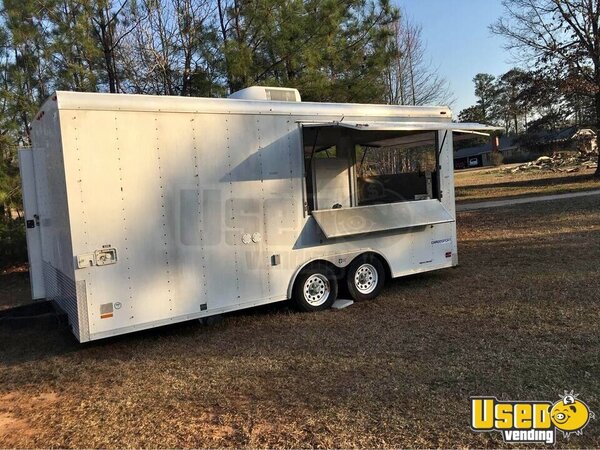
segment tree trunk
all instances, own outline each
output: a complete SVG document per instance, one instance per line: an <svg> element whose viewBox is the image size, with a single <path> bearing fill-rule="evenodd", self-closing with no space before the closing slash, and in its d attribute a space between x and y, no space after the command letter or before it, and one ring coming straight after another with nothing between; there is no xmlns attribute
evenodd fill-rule
<svg viewBox="0 0 600 450"><path fill-rule="evenodd" d="M117 93L117 86L113 52L111 31L109 22L110 20L108 12L105 17L105 12L102 7L97 10L98 20L97 24L98 28L97 34L99 38L103 53L105 67L110 93Z"/></svg>
<svg viewBox="0 0 600 450"><path fill-rule="evenodd" d="M595 177L600 178L600 91L596 92L594 97L595 101L595 108L596 116L595 120L596 124L596 149L598 153L597 162L597 166L596 170L594 174Z"/></svg>

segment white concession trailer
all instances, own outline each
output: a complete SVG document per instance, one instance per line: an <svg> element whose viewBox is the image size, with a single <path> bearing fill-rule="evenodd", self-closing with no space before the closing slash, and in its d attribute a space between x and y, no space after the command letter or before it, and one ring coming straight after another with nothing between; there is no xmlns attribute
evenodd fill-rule
<svg viewBox="0 0 600 450"><path fill-rule="evenodd" d="M494 129L483 125L453 123L449 108L302 102L296 89L251 87L224 99L64 92L57 92L44 103L32 124L32 148L19 151L33 298L51 300L68 315L69 323L77 339L83 342L292 298L300 309L310 311L328 308L336 298L339 284L344 283L355 300L375 298L386 279L458 265L453 174L453 137Z"/></svg>

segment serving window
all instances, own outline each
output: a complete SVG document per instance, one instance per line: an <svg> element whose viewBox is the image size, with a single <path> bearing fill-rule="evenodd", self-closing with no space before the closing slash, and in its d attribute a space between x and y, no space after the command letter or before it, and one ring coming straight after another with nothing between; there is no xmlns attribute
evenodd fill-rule
<svg viewBox="0 0 600 450"><path fill-rule="evenodd" d="M306 208L309 215L312 211L439 199L438 146L437 131L429 130L404 130L396 131L366 130L332 126L330 127L304 127L303 132L306 188Z"/></svg>
<svg viewBox="0 0 600 450"><path fill-rule="evenodd" d="M437 155L435 144L407 148L400 146L379 147L357 146L357 158L359 162L356 166L357 192L357 202L358 206L409 201L417 201L438 198ZM431 143L437 140L432 135Z"/></svg>
<svg viewBox="0 0 600 450"><path fill-rule="evenodd" d="M426 122L377 122L359 123L337 122L302 124L302 130L306 188L305 209L314 219L327 239L335 239L399 229L415 229L454 221L453 213L447 202L443 202L440 187L440 153L447 139L500 130L496 127L473 123L456 123L446 120Z"/></svg>

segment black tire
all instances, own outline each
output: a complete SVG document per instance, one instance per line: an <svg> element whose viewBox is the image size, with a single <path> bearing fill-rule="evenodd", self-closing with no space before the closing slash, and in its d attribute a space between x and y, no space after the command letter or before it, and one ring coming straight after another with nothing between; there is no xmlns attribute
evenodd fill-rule
<svg viewBox="0 0 600 450"><path fill-rule="evenodd" d="M321 264L316 265L312 265L302 270L295 281L292 298L294 304L299 310L309 312L324 310L330 308L337 298L338 290L337 278L334 272L328 266Z"/></svg>
<svg viewBox="0 0 600 450"><path fill-rule="evenodd" d="M371 254L365 254L354 259L348 267L346 274L346 284L351 297L356 301L371 300L378 296L384 286L386 279L386 273L383 265L379 258Z"/></svg>

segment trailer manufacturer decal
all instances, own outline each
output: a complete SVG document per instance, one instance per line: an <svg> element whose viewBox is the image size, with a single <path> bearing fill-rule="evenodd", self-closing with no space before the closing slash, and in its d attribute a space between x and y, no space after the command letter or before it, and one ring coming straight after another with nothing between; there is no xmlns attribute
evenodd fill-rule
<svg viewBox="0 0 600 450"><path fill-rule="evenodd" d="M445 239L435 240L431 241L431 245L435 245L439 244L450 243L452 242L452 239L451 238L447 238Z"/></svg>
<svg viewBox="0 0 600 450"><path fill-rule="evenodd" d="M506 443L535 443L554 444L557 432L562 432L563 436L568 439L572 434L581 435L590 419L595 419L595 415L585 403L572 391L564 391L561 399L553 403L549 401L500 401L495 397L471 397L471 429L476 432L500 432Z"/></svg>

